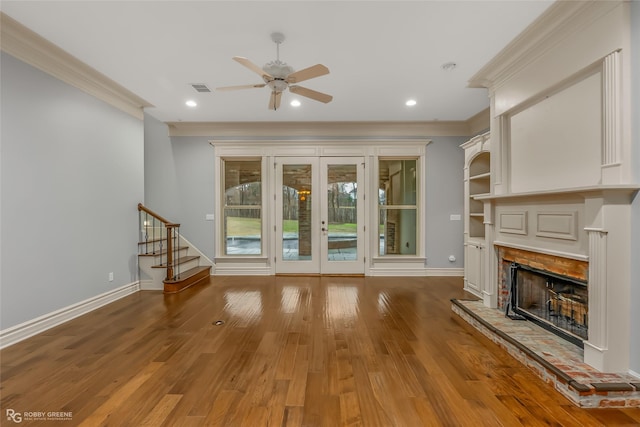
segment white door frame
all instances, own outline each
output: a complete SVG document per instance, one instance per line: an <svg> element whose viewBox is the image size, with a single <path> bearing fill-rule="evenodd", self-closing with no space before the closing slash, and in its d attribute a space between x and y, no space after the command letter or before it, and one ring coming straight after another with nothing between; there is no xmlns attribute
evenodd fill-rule
<svg viewBox="0 0 640 427"><path fill-rule="evenodd" d="M365 274L365 252L367 248L365 241L365 209L364 196L366 185L366 178L364 172L364 157L331 156L331 157L310 156L306 157L274 157L275 172L274 187L274 202L275 260L275 269L277 274ZM310 165L312 169L311 178L312 193L310 197L311 209L311 259L287 259L283 254L285 250L285 243L283 233L283 215L282 211L283 201L282 185L284 165ZM346 260L340 259L333 254L329 257L330 251L340 250L330 248L328 216L327 179L329 165L355 165L357 170L357 185L358 193L356 199L357 220L355 258Z"/></svg>
<svg viewBox="0 0 640 427"><path fill-rule="evenodd" d="M426 171L426 153L429 140L425 138L395 139L350 139L312 139L296 140L292 139L248 140L237 139L229 140L210 140L214 147L215 169L218 173L215 184L214 206L216 206L214 275L271 275L277 273L277 259L275 223L275 170L274 159L292 156L297 157L364 157L365 167L365 186L358 196L364 198L366 192L366 218L364 274L368 276L408 276L443 275L442 269L431 270L426 263L426 250L424 233L426 220L425 198L421 196L419 202L419 214L417 232L419 238L417 256L382 256L378 253L379 243L378 232L378 201L377 164L380 157L415 157L419 159L419 173ZM242 159L245 158L263 158L263 221L262 226L263 252L258 255L226 255L223 251L224 222L220 220L224 213L224 191L216 184L224 181L222 164L225 159ZM417 192L420 196L423 192L423 178L419 178ZM454 275L463 275L456 271Z"/></svg>
<svg viewBox="0 0 640 427"><path fill-rule="evenodd" d="M321 246L320 255L321 261L320 272L323 274L364 274L364 263L365 257L364 252L366 247L365 242L365 219L366 215L365 208L364 197L366 186L364 170L364 157L320 157L321 192L320 205L321 225L326 225L325 230L321 230ZM328 189L328 169L330 165L355 165L357 172L357 187L358 191L356 201L357 218L355 259L344 260L336 259L334 255L329 251L337 249L331 249L330 246L328 227L328 199L327 195Z"/></svg>

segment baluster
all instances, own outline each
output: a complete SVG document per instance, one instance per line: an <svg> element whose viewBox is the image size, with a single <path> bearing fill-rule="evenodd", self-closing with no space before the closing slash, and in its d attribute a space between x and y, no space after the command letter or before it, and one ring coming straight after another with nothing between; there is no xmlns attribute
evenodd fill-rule
<svg viewBox="0 0 640 427"><path fill-rule="evenodd" d="M149 226L149 214L145 212L145 218L143 223L144 225L144 232L145 250L145 254L149 254L148 244L149 246L148 224Z"/></svg>
<svg viewBox="0 0 640 427"><path fill-rule="evenodd" d="M160 238L159 241L159 247L160 263L162 266L163 262L163 252L164 242L162 238ZM163 223L158 220L160 222L161 226L161 230L164 230L164 223ZM154 230L155 232L155 228L154 226Z"/></svg>
<svg viewBox="0 0 640 427"><path fill-rule="evenodd" d="M155 252L155 232L156 226L155 222L156 220L157 219L153 218L152 223L152 249L154 254Z"/></svg>
<svg viewBox="0 0 640 427"><path fill-rule="evenodd" d="M173 247L172 249L173 224L166 224L167 236L167 271L166 280L172 280L174 276L172 255Z"/></svg>
<svg viewBox="0 0 640 427"><path fill-rule="evenodd" d="M176 272L176 276L180 276L180 264L176 261L179 259L179 255L180 237L179 227L176 227L175 230L176 236L174 252L175 268Z"/></svg>

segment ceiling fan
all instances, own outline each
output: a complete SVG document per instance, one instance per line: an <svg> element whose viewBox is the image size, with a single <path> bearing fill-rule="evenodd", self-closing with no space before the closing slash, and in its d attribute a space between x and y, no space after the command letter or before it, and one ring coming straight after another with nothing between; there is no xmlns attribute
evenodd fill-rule
<svg viewBox="0 0 640 427"><path fill-rule="evenodd" d="M216 90L225 91L256 88L261 88L267 86L271 89L271 94L268 108L275 110L279 109L282 93L288 88L290 92L321 102L328 103L334 98L330 95L303 87L297 85L297 83L317 77L329 74L329 70L326 66L319 64L297 71L279 59L279 46L285 39L284 34L276 32L271 35L271 39L276 43L277 49L277 59L268 63L262 68L259 67L246 58L237 56L233 59L262 77L264 83L222 87L216 88Z"/></svg>

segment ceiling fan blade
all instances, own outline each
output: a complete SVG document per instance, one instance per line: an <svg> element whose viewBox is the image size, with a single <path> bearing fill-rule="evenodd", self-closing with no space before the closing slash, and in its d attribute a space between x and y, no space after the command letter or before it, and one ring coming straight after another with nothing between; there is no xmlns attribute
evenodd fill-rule
<svg viewBox="0 0 640 427"><path fill-rule="evenodd" d="M313 99L320 102L326 103L330 102L333 98L332 96L327 94L312 90L304 87L298 86L290 86L289 89L291 92L299 95Z"/></svg>
<svg viewBox="0 0 640 427"><path fill-rule="evenodd" d="M240 57L236 56L237 57L233 57L234 60L251 70L259 75L266 81L273 80L273 77L248 59L244 57Z"/></svg>
<svg viewBox="0 0 640 427"><path fill-rule="evenodd" d="M280 92L272 91L271 94L269 102L269 109L276 110L280 107L281 98L282 96L282 92Z"/></svg>
<svg viewBox="0 0 640 427"><path fill-rule="evenodd" d="M325 66L321 64L317 64L310 67L295 72L288 75L286 79L287 83L293 84L301 82L306 80L324 75L329 74L329 69Z"/></svg>
<svg viewBox="0 0 640 427"><path fill-rule="evenodd" d="M261 88L266 86L266 84L250 84L246 85L230 86L220 87L216 88L216 90L221 91L227 91L238 90L256 88Z"/></svg>

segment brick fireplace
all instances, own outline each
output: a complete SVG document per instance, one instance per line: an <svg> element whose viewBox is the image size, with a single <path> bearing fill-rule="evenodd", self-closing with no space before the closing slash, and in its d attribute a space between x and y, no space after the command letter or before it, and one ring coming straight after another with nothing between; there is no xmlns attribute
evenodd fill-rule
<svg viewBox="0 0 640 427"><path fill-rule="evenodd" d="M535 322L582 348L582 340L588 339L588 262L570 258L496 245L500 264L498 271L498 308L505 311L512 281L514 283L511 309L517 314Z"/></svg>

